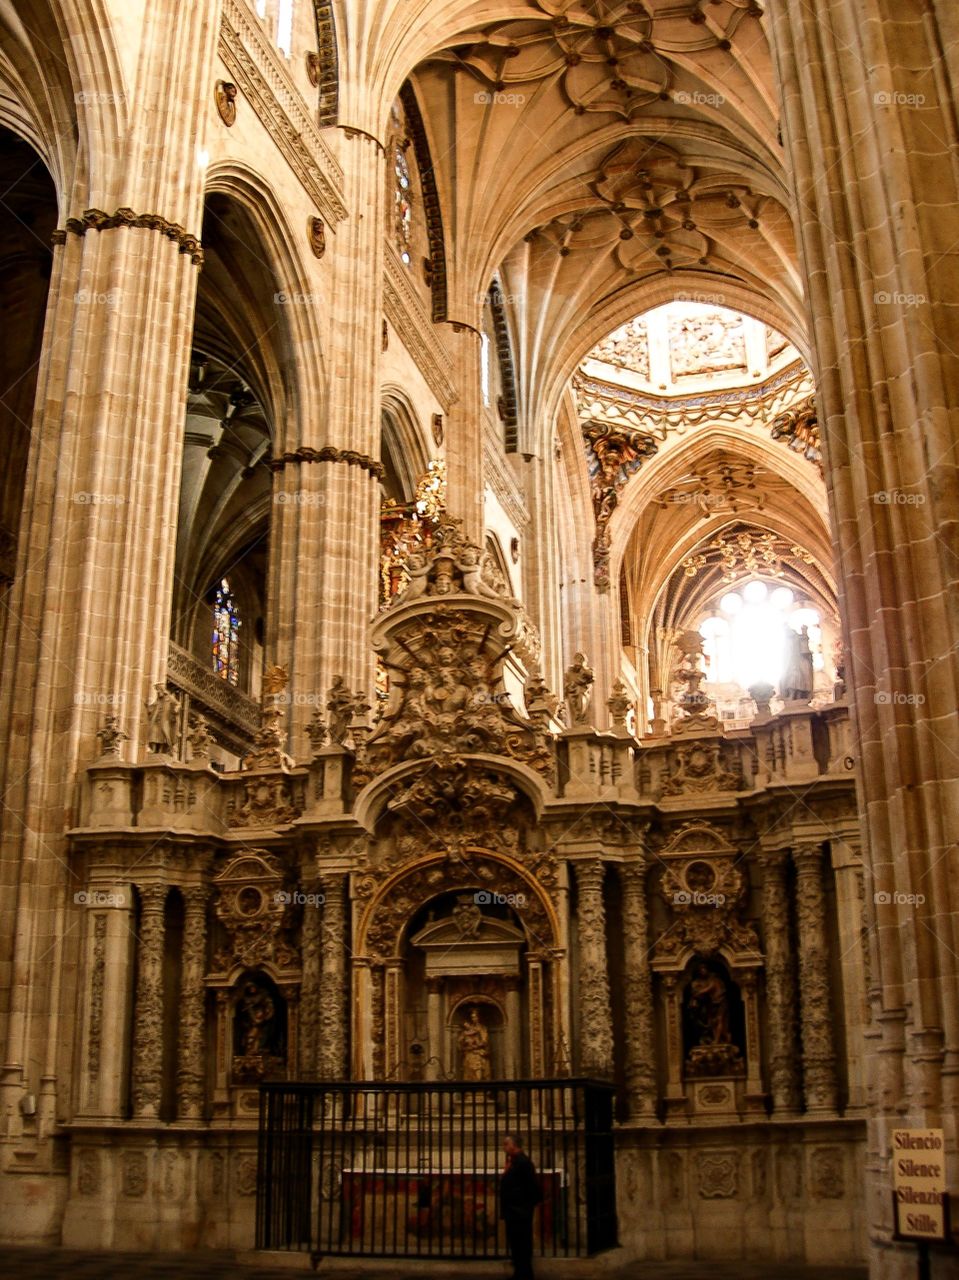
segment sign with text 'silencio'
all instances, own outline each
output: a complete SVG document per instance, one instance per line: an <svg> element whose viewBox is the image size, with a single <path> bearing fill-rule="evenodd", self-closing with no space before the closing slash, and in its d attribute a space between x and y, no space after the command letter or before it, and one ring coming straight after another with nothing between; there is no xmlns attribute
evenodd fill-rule
<svg viewBox="0 0 959 1280"><path fill-rule="evenodd" d="M897 1215L898 1234L902 1237L918 1240L944 1240L946 1233L945 1210L944 1205L946 1185L944 1136L942 1129L895 1129L892 1134L893 1181Z"/></svg>

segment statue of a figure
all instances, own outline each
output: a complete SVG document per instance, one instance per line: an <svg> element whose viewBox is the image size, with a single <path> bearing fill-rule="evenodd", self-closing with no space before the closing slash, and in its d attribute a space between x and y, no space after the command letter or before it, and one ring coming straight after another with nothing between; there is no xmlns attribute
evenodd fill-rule
<svg viewBox="0 0 959 1280"><path fill-rule="evenodd" d="M464 1021L458 1042L462 1057L462 1076L465 1081L483 1081L491 1079L491 1064L488 1031L481 1021L477 1007L473 1005L468 1019Z"/></svg>
<svg viewBox="0 0 959 1280"><path fill-rule="evenodd" d="M799 633L787 626L786 631L786 657L781 692L784 701L799 701L808 702L813 694L813 662L807 626L802 626Z"/></svg>
<svg viewBox="0 0 959 1280"><path fill-rule="evenodd" d="M731 1044L732 1040L729 1023L729 1003L726 985L718 973L713 972L704 964L699 964L690 986L689 1008L699 1033L698 1043L717 1045Z"/></svg>
<svg viewBox="0 0 959 1280"><path fill-rule="evenodd" d="M275 1016L275 1009L273 1001L267 992L252 982L246 982L244 989L240 1012L243 1024L242 1031L243 1054L248 1055L262 1054L268 1050L272 1022Z"/></svg>
<svg viewBox="0 0 959 1280"><path fill-rule="evenodd" d="M177 719L180 709L180 700L161 683L155 685L155 700L145 705L148 713L147 744L149 751L155 754L169 754L174 748L177 738Z"/></svg>
<svg viewBox="0 0 959 1280"><path fill-rule="evenodd" d="M328 693L327 709L329 717L328 727L331 741L339 746L344 744L354 712L354 696L346 685L342 675L336 675Z"/></svg>
<svg viewBox="0 0 959 1280"><path fill-rule="evenodd" d="M195 714L191 716L190 731L187 738L193 759L198 761L209 760L211 748L215 743L215 739L205 718L199 714Z"/></svg>
<svg viewBox="0 0 959 1280"><path fill-rule="evenodd" d="M582 653L575 653L572 665L565 672L564 695L572 724L577 725L585 724L594 680L592 669L588 666L586 656Z"/></svg>

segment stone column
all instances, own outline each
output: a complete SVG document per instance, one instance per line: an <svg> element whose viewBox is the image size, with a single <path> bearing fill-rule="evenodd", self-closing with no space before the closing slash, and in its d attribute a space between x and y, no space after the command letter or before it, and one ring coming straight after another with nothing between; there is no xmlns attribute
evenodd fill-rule
<svg viewBox="0 0 959 1280"><path fill-rule="evenodd" d="M608 1077L613 1070L613 1033L606 945L606 923L603 896L604 864L600 858L591 858L574 863L578 894L577 913L579 948L580 1066L583 1073L591 1076Z"/></svg>
<svg viewBox="0 0 959 1280"><path fill-rule="evenodd" d="M763 873L762 888L762 916L765 952L767 1019L769 1038L769 1083L774 1110L781 1113L799 1111L801 1098L797 1066L798 1058L797 1019L798 997L791 946L790 911L786 880L787 861L784 854L769 852L758 856Z"/></svg>
<svg viewBox="0 0 959 1280"><path fill-rule="evenodd" d="M322 363L297 373L298 391L306 402L281 428L273 456L274 486L269 555L266 628L266 663L277 662L290 672L291 752L299 759L307 752L306 725L312 713L309 696L326 693L335 675L342 674L350 689L371 692L374 663L368 637L370 621L376 609L379 548L380 402L379 372L381 341L386 160L382 149L369 134L345 128L335 137L344 176L344 203L349 213L327 237L321 288L331 314ZM316 350L317 334L294 307L287 309L302 329L296 336L305 352Z"/></svg>
<svg viewBox="0 0 959 1280"><path fill-rule="evenodd" d="M442 996L444 979L440 978L430 978L426 980L427 994L429 1052L425 1075L428 1080L441 1080L445 1073L445 1048L443 1034L443 1001Z"/></svg>
<svg viewBox="0 0 959 1280"><path fill-rule="evenodd" d="M835 878L838 927L839 963L842 975L842 991L844 1042L850 1107L862 1106L866 1100L863 1066L863 1037L868 1021L867 996L868 939L864 937L863 922L864 877L857 840L838 837L830 838L831 863Z"/></svg>
<svg viewBox="0 0 959 1280"><path fill-rule="evenodd" d="M346 896L347 875L342 872L327 872L320 877L324 896L321 927L321 979L319 1009L319 1039L317 1066L322 1079L340 1079L346 1076L348 1039L347 1012Z"/></svg>
<svg viewBox="0 0 959 1280"><path fill-rule="evenodd" d="M200 1119L203 1113L206 1073L205 1031L206 1019L206 989L204 981L206 970L207 909L208 891L204 884L185 888L182 892L185 908L182 955L177 1076L177 1111L179 1119Z"/></svg>
<svg viewBox="0 0 959 1280"><path fill-rule="evenodd" d="M641 858L619 868L622 891L622 919L625 960L625 1022L627 1091L630 1115L636 1117L654 1115L656 1103L656 1057L653 1026L652 980L649 962L648 909L646 894L646 863Z"/></svg>
<svg viewBox="0 0 959 1280"><path fill-rule="evenodd" d="M149 884L137 887L140 895L141 905L137 955L137 980L135 1004L132 1073L132 1106L134 1118L158 1118L162 1087L163 1022L163 985L164 910L168 889L166 884Z"/></svg>
<svg viewBox="0 0 959 1280"><path fill-rule="evenodd" d="M782 131L814 350L817 410L824 425L825 469L837 548L850 695L854 700L870 931L875 932L875 1005L866 1067L877 1104L868 1127L867 1187L874 1272L888 1278L914 1274L913 1249L891 1244L890 1129L895 1126L937 1127L959 1111L959 964L956 945L959 887L954 871L955 832L949 827L959 778L958 653L951 638L955 632L957 506L954 390L959 379L959 315L954 304L959 245L955 231L959 187L954 96L956 16L949 5L888 6L869 0L784 0L766 7L782 105ZM959 1186L959 1146L954 1129L947 1132L946 1181ZM926 1035L945 1035L941 1069L927 1070ZM912 1074L923 1083L904 1113Z"/></svg>
<svg viewBox="0 0 959 1280"><path fill-rule="evenodd" d="M518 978L506 978L506 1019L507 1023L504 1050L504 1074L508 1080L518 1078L522 1075L521 1060L521 1013L520 984Z"/></svg>
<svg viewBox="0 0 959 1280"><path fill-rule="evenodd" d="M830 1000L829 955L824 915L825 905L822 850L820 844L799 844L792 850L797 872L797 901L803 1081L803 1090L807 1111L836 1111L838 1096L833 1013Z"/></svg>
<svg viewBox="0 0 959 1280"><path fill-rule="evenodd" d="M301 940L302 984L301 983L299 1069L301 1074L309 1078L315 1073L318 1051L317 1036L320 1012L321 974L321 913L322 907L317 896L321 891L317 881L304 881L303 890L308 898L302 917Z"/></svg>

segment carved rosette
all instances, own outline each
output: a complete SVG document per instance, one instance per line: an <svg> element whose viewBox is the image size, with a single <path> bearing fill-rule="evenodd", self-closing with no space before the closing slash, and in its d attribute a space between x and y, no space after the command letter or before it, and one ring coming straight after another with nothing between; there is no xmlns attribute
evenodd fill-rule
<svg viewBox="0 0 959 1280"><path fill-rule="evenodd" d="M178 1114L181 1119L199 1119L203 1113L205 1069L205 1019L206 989L205 985L207 926L206 912L208 897L207 886L193 886L183 890L185 908L182 957L182 973L179 1018L179 1060L177 1072L177 1094Z"/></svg>
<svg viewBox="0 0 959 1280"><path fill-rule="evenodd" d="M138 886L141 903L137 963L137 975L132 1070L132 1104L134 1117L155 1118L159 1116L162 1082L163 994L162 985L164 930L164 909L168 888L164 883Z"/></svg>
<svg viewBox="0 0 959 1280"><path fill-rule="evenodd" d="M789 900L786 881L786 860L781 854L767 853L760 856L759 861L763 871L762 896L762 914L765 949L766 990L769 1042L769 1078L774 1108L779 1111L797 1111L800 1105L800 1089L797 1067L797 991L790 944L791 937Z"/></svg>
<svg viewBox="0 0 959 1280"><path fill-rule="evenodd" d="M317 1068L322 1079L339 1079L345 1077L347 1069L347 1011L346 874L338 872L323 873L320 881L324 898L321 928L321 978L318 1017L318 1039Z"/></svg>
<svg viewBox="0 0 959 1280"><path fill-rule="evenodd" d="M819 843L794 847L793 856L797 871L796 893L797 897L802 1055L805 1100L807 1109L835 1111L837 1104L837 1059L834 1040L829 983L829 960L825 916L822 851Z"/></svg>
<svg viewBox="0 0 959 1280"><path fill-rule="evenodd" d="M623 866L620 871L622 891L622 921L625 957L626 1076L630 1113L634 1115L650 1115L654 1112L657 1098L654 1046L652 982L649 961L648 918L645 862L637 861Z"/></svg>
<svg viewBox="0 0 959 1280"><path fill-rule="evenodd" d="M578 896L577 914L580 964L579 971L581 1059L581 1069L584 1074L600 1077L611 1076L613 1064L613 1034L606 943L606 923L603 896L604 864L598 857L574 862Z"/></svg>

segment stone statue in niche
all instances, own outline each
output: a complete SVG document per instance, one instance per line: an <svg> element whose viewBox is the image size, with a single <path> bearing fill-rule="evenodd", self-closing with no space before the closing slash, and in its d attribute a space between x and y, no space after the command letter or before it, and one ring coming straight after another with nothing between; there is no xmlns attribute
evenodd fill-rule
<svg viewBox="0 0 959 1280"><path fill-rule="evenodd" d="M689 1076L721 1076L743 1074L745 1065L734 1034L733 1019L733 994L731 986L717 967L700 961L695 965L692 977L686 989L685 1012L685 1026L687 1050L686 1071Z"/></svg>
<svg viewBox="0 0 959 1280"><path fill-rule="evenodd" d="M285 1004L270 982L255 975L249 975L243 981L234 1014L234 1039L233 1078L236 1083L247 1083L285 1073Z"/></svg>
<svg viewBox="0 0 959 1280"><path fill-rule="evenodd" d="M275 1019L275 1005L269 994L251 981L245 985L240 1007L240 1016L243 1029L242 1036L244 1054L249 1055L263 1053L267 1047L269 1039L270 1025Z"/></svg>
<svg viewBox="0 0 959 1280"><path fill-rule="evenodd" d="M458 1041L461 1056L462 1076L465 1081L485 1081L491 1079L491 1057L488 1030L481 1021L477 1007L473 1005L468 1018L463 1022Z"/></svg>
<svg viewBox="0 0 959 1280"><path fill-rule="evenodd" d="M729 1004L726 986L719 974L710 971L705 964L700 964L690 985L689 1007L699 1031L699 1044L722 1045L731 1043L729 1024Z"/></svg>
<svg viewBox="0 0 959 1280"><path fill-rule="evenodd" d="M802 626L799 633L787 626L785 651L786 655L782 685L782 696L785 701L802 701L807 702L812 698L814 683L814 668L807 626Z"/></svg>

